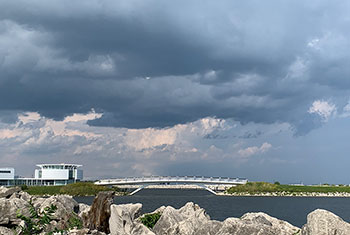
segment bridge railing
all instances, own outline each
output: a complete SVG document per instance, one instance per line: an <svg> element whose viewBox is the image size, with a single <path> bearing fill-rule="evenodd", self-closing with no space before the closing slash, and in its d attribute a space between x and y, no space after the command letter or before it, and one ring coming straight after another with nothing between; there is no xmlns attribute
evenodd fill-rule
<svg viewBox="0 0 350 235"><path fill-rule="evenodd" d="M232 183L233 184L243 184L247 183L247 179L238 178L218 177L191 176L174 176L176 177L168 176L148 176L146 177L130 177L111 179L106 179L95 182L97 184L135 184L140 183L140 184L148 182L149 183L160 183L164 182L173 183L187 182L200 183L213 183L224 184L222 183L228 184Z"/></svg>

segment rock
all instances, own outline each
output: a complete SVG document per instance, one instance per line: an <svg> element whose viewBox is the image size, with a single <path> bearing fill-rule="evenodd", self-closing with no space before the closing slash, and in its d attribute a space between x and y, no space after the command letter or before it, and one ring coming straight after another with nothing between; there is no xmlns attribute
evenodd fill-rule
<svg viewBox="0 0 350 235"><path fill-rule="evenodd" d="M89 230L90 229L85 228L83 229L73 229L69 230L68 234L71 235L84 235L88 234Z"/></svg>
<svg viewBox="0 0 350 235"><path fill-rule="evenodd" d="M90 209L92 207L88 205L83 203L80 203L78 204L79 206L78 216L81 218L85 217L83 216L85 215L87 216Z"/></svg>
<svg viewBox="0 0 350 235"><path fill-rule="evenodd" d="M27 193L28 192L21 191L20 192L16 192L12 194L9 198L11 199L14 198L19 198L24 200L28 202L34 198L34 197Z"/></svg>
<svg viewBox="0 0 350 235"><path fill-rule="evenodd" d="M151 231L151 230L141 223L135 223L131 233L133 235L154 235L156 234Z"/></svg>
<svg viewBox="0 0 350 235"><path fill-rule="evenodd" d="M34 207L39 208L40 212L43 212L45 207L51 207L49 206L54 205L58 208L57 209L54 214L54 219L56 220L60 220L65 219L63 220L69 219L69 218L73 213L74 212L78 212L79 205L78 204L71 196L65 195L55 195L57 196L52 196L48 198L44 198L42 201L42 198L33 202L34 206Z"/></svg>
<svg viewBox="0 0 350 235"><path fill-rule="evenodd" d="M235 218L229 218L224 221L221 229L215 234L222 235L256 235L260 234L273 235L288 235L297 234L300 230L299 228L292 225L287 222L274 218L264 213L260 212L258 213L248 213L242 216L241 219Z"/></svg>
<svg viewBox="0 0 350 235"><path fill-rule="evenodd" d="M241 219L242 220L246 222L250 221L250 222L254 223L263 224L271 226L275 228L279 231L279 234L294 234L301 230L297 227L285 221L281 220L278 219L268 215L268 214L260 212L256 213L247 213L242 216Z"/></svg>
<svg viewBox="0 0 350 235"><path fill-rule="evenodd" d="M111 210L110 208L113 201L114 194L113 190L108 192L99 192L99 193L95 198L89 211L87 216L83 216L83 219L84 227L88 228L91 230L97 230L105 233L109 233L109 219L111 214Z"/></svg>
<svg viewBox="0 0 350 235"><path fill-rule="evenodd" d="M331 235L335 234L340 235L345 235L350 234L350 224L344 221L339 217L331 212L322 209L318 209L308 214L307 218L307 222L308 223L303 226L301 234L304 235Z"/></svg>
<svg viewBox="0 0 350 235"><path fill-rule="evenodd" d="M4 227L0 227L0 235L11 235L15 234L14 231L8 228Z"/></svg>
<svg viewBox="0 0 350 235"><path fill-rule="evenodd" d="M81 229L73 229L69 230L67 234L70 235L106 235L106 233L98 231L99 230L94 230L90 231L88 228L85 228ZM59 235L58 233L57 235Z"/></svg>
<svg viewBox="0 0 350 235"><path fill-rule="evenodd" d="M46 207L49 207L53 205L57 207L56 211L55 212L52 217L52 219L56 221L53 221L49 226L48 225L46 230L48 231L53 228L56 227L59 229L65 229L68 227L69 223L69 219L73 216L75 212L78 212L79 205L78 204L71 196L65 195L55 195L57 196L52 196L48 198L35 198L35 200L33 200L33 204L36 209L41 212L43 212Z"/></svg>
<svg viewBox="0 0 350 235"><path fill-rule="evenodd" d="M0 198L9 198L12 194L17 193L21 191L20 187L12 187L6 188L8 187L1 186L0 189Z"/></svg>
<svg viewBox="0 0 350 235"><path fill-rule="evenodd" d="M96 230L92 230L91 232L90 230L88 234L91 235L106 235L106 233Z"/></svg>
<svg viewBox="0 0 350 235"><path fill-rule="evenodd" d="M120 235L141 234L154 234L146 227L142 224L135 220L141 214L142 204L138 203L136 204L111 205L111 215L109 221L111 235Z"/></svg>
<svg viewBox="0 0 350 235"><path fill-rule="evenodd" d="M29 203L21 199L17 198L5 199L7 198L0 198L0 225L5 225L7 226L18 225L21 221L22 220L17 218L17 211L26 216L29 216Z"/></svg>
<svg viewBox="0 0 350 235"><path fill-rule="evenodd" d="M185 220L184 216L183 216L174 208L170 206L167 206L163 211L162 215L161 216L153 228L153 231L157 234L172 234L172 232L177 225L182 221Z"/></svg>
<svg viewBox="0 0 350 235"><path fill-rule="evenodd" d="M217 234L220 229L222 228L223 224L224 223L217 221L213 220L202 224L200 228L194 232L194 235L212 235Z"/></svg>
<svg viewBox="0 0 350 235"><path fill-rule="evenodd" d="M195 204L192 202L187 202L183 207L178 210L180 214L187 218L191 218L193 217L197 218L201 220L210 220L210 216L206 214L205 210L204 209L199 207L199 205Z"/></svg>
<svg viewBox="0 0 350 235"><path fill-rule="evenodd" d="M33 196L26 192L22 191L18 193L18 197L21 199L30 202L28 201L33 200L34 196Z"/></svg>
<svg viewBox="0 0 350 235"><path fill-rule="evenodd" d="M165 234L169 235L178 234L184 235L195 234L201 234L203 231L203 227L207 227L212 225L209 216L205 212L205 210L201 208L196 204L190 202L181 208L177 210L170 206L166 207L163 212L160 218L152 230L157 234ZM216 230L217 232L218 225L213 229L213 235ZM221 223L216 221L214 225Z"/></svg>

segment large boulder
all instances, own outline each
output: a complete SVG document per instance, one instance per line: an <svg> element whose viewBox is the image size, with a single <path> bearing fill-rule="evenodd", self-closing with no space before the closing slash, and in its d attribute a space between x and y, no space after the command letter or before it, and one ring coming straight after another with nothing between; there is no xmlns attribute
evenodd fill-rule
<svg viewBox="0 0 350 235"><path fill-rule="evenodd" d="M109 217L110 219L111 212L110 208L113 202L114 192L112 191L108 191L106 192L99 192L97 196L95 198L87 215L83 213L83 219L84 227L88 228L91 230L95 230L106 233L110 233L109 226Z"/></svg>
<svg viewBox="0 0 350 235"><path fill-rule="evenodd" d="M141 223L135 223L133 228L131 232L132 235L154 235L156 234L151 231L151 230Z"/></svg>
<svg viewBox="0 0 350 235"><path fill-rule="evenodd" d="M9 187L9 188L2 186L0 186L0 198L9 198L12 194L17 193L21 191L21 188L19 187Z"/></svg>
<svg viewBox="0 0 350 235"><path fill-rule="evenodd" d="M48 198L42 198L33 201L34 207L38 208L40 212L43 212L46 207L49 207L53 205L57 207L57 210L55 211L53 219L57 220L61 220L63 219L65 220L70 218L72 214L78 212L79 204L71 197L73 196L63 195L55 195L57 196L52 196Z"/></svg>
<svg viewBox="0 0 350 235"><path fill-rule="evenodd" d="M213 220L209 220L201 225L202 226L195 231L194 230L194 235L216 235L221 228L222 228L223 224L222 222Z"/></svg>
<svg viewBox="0 0 350 235"><path fill-rule="evenodd" d="M4 227L0 227L0 235L13 235L16 233L14 231L8 228Z"/></svg>
<svg viewBox="0 0 350 235"><path fill-rule="evenodd" d="M344 221L338 216L328 211L322 209L318 209L308 214L307 218L307 222L308 223L303 226L301 234L304 235L335 235L333 234L342 235L346 235L350 234L350 224Z"/></svg>
<svg viewBox="0 0 350 235"><path fill-rule="evenodd" d="M29 216L29 204L27 201L17 198L5 199L7 198L0 198L0 225L6 225L6 227L9 227L17 225L21 222L21 219L17 218L17 212L18 212L26 216Z"/></svg>
<svg viewBox="0 0 350 235"><path fill-rule="evenodd" d="M205 210L201 208L196 204L190 202L186 204L186 205L179 209L174 209L173 207L169 206L164 209L160 218L152 230L157 234L163 234L170 235L181 234L186 235L199 234L203 234L203 228L211 227L210 231L210 233L214 234L220 226L220 222L214 221L210 221L210 217L206 214Z"/></svg>
<svg viewBox="0 0 350 235"><path fill-rule="evenodd" d="M16 192L11 195L10 198L10 199L13 198L19 198L28 202L35 199L35 196L33 196L27 193L28 192L21 191L20 192Z"/></svg>
<svg viewBox="0 0 350 235"><path fill-rule="evenodd" d="M273 235L288 235L297 234L300 230L299 228L292 225L287 222L274 218L264 213L261 212L257 213L248 213L242 216L240 219L236 218L229 218L224 221L222 226L220 230L215 234L219 235L256 235L260 234Z"/></svg>
<svg viewBox="0 0 350 235"><path fill-rule="evenodd" d="M40 212L44 212L45 207L50 207L53 205L57 207L57 208L52 217L53 221L47 226L48 232L52 227L52 229L56 227L59 229L66 229L69 225L69 219L74 216L75 213L78 212L79 205L78 204L71 196L65 195L55 195L57 196L53 196L46 198L35 198L35 200L33 200L33 204L36 209Z"/></svg>
<svg viewBox="0 0 350 235"><path fill-rule="evenodd" d="M142 204L138 203L137 204L133 204L111 205L111 215L109 221L110 231L111 235L155 235L149 229L139 222L139 221L135 219L141 215Z"/></svg>

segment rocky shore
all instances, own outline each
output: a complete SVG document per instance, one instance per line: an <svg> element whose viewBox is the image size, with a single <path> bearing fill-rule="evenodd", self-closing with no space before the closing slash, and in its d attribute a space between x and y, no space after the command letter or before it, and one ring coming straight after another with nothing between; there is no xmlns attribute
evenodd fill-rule
<svg viewBox="0 0 350 235"><path fill-rule="evenodd" d="M0 234L24 234L27 225L40 227L41 231L35 234L67 234L78 235L89 234L102 235L106 234L117 235L214 235L227 235L231 234L242 235L258 234L277 235L289 234L293 235L298 234L303 235L350 234L350 224L344 221L336 215L328 211L318 209L310 213L307 217L307 222L301 229L295 226L261 212L257 213L247 213L240 218L228 218L223 222L211 220L206 211L190 201L180 209L176 209L170 206L159 207L155 212L145 215L141 213L142 205L138 203L118 205L113 204L114 192L100 192L91 206L76 202L72 197L64 195L45 197L32 196L22 191L18 188L8 188L0 187ZM152 226L146 227L142 222L142 218L155 214L160 215ZM51 212L48 208L53 209L49 217L42 220L47 223L41 223L40 215ZM22 218L32 218L26 221ZM51 233L59 230L59 233Z"/></svg>

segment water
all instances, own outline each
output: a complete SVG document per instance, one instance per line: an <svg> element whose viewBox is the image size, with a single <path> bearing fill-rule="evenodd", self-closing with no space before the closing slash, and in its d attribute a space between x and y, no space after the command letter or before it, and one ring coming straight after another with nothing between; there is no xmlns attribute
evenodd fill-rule
<svg viewBox="0 0 350 235"><path fill-rule="evenodd" d="M204 190L189 190L167 189L144 189L132 196L123 196L114 198L114 204L137 203L143 203L143 213L151 212L163 205L169 205L175 208L180 208L187 202L191 201L197 204L201 207L205 209L212 219L222 221L229 217L239 217L248 212L264 212L274 217L287 221L296 226L300 227L306 223L307 214L318 208L322 208L330 211L336 214L346 221L350 221L350 198L312 197L244 197L216 196ZM94 197L75 197L77 201L82 203L91 204Z"/></svg>

